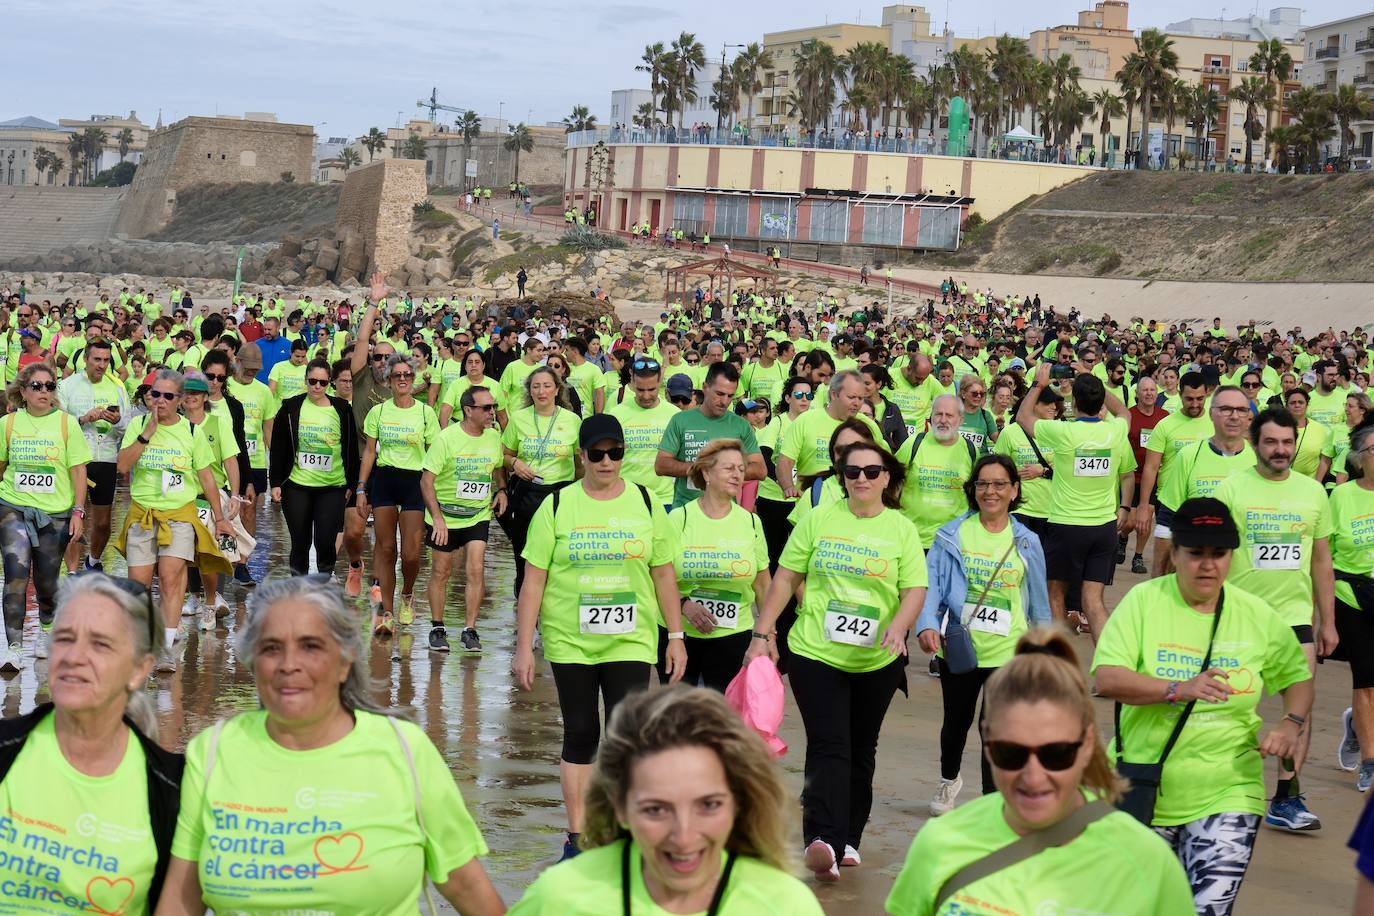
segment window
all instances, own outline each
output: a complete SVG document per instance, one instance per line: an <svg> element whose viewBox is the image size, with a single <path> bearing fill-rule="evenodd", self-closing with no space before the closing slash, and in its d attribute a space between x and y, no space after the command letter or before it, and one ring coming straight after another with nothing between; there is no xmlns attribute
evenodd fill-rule
<svg viewBox="0 0 1374 916"><path fill-rule="evenodd" d="M674 197L674 227L687 231L703 232L704 227L704 210L705 196L701 194L676 193Z"/></svg>
<svg viewBox="0 0 1374 916"><path fill-rule="evenodd" d="M715 219L712 234L725 237L742 236L747 233L747 222L749 198L744 195L723 195L716 195Z"/></svg>
<svg viewBox="0 0 1374 916"><path fill-rule="evenodd" d="M811 203L811 223L810 240L820 242L847 242L849 201L845 200L816 200Z"/></svg>
<svg viewBox="0 0 1374 916"><path fill-rule="evenodd" d="M898 204L863 204L863 244L899 246L902 240L903 216L905 208Z"/></svg>

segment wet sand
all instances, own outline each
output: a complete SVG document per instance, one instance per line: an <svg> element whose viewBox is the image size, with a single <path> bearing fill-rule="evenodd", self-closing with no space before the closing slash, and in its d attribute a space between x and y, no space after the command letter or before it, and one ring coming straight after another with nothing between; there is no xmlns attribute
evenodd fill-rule
<svg viewBox="0 0 1374 916"><path fill-rule="evenodd" d="M516 689L508 669L514 649L513 571L508 544L495 526L488 556L489 593L479 624L485 652L437 654L425 648L427 605L417 607L417 623L395 641L402 657L393 661L390 640L368 646L379 701L410 709L444 755L492 851L486 865L503 897L510 903L559 853L565 827L557 774L561 729L553 680L542 665L531 694ZM1354 788L1354 775L1335 769L1333 752L1340 737L1340 714L1349 701L1349 672L1343 663L1319 667L1312 759L1302 777L1309 806L1324 820L1322 831L1288 836L1262 827L1255 856L1235 910L1238 914L1349 913L1354 887L1353 853L1344 847L1365 800ZM878 914L914 835L928 817L927 805L938 779L938 738L941 704L938 682L926 675L926 659L918 652L909 669L910 697L897 696L888 715L879 748L874 810L862 847L863 867L844 870L840 883L816 888L827 913ZM179 674L158 679L157 697L164 743L178 747L218 718L257 705L251 675L238 662L230 646L249 592L231 584L225 591L235 614L209 634L189 633ZM260 531L270 532L249 565L256 578L286 571L286 534L278 510L270 505L261 512ZM4 716L15 716L47 698L39 683L45 661L5 680ZM781 762L791 786L800 794L805 743L799 717L791 701L781 734L791 748ZM965 751L963 802L979 791L977 731ZM462 617L462 573L451 584L446 616L455 648ZM1108 594L1111 605L1140 577L1124 572ZM1111 734L1111 704L1098 700L1098 727ZM123 572L124 563L112 549L105 555L110 573ZM1269 723L1278 719L1278 701L1266 700L1261 709ZM415 590L422 603L428 571L427 562ZM1091 643L1083 636L1079 644L1085 663ZM1275 768L1268 766L1270 789Z"/></svg>

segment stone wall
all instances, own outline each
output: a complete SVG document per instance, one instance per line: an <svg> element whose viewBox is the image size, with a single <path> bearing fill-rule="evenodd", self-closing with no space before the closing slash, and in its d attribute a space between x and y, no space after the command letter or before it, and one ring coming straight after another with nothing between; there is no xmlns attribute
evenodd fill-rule
<svg viewBox="0 0 1374 916"><path fill-rule="evenodd" d="M111 236L128 189L51 186L0 188L0 264L71 245L104 241Z"/></svg>
<svg viewBox="0 0 1374 916"><path fill-rule="evenodd" d="M563 181L566 134L561 128L529 127L534 146L531 151L521 153L519 159L519 178L528 185L556 185ZM504 149L505 134L480 136L472 142L466 153L477 162L478 173L473 183L498 189L503 188L513 179L516 164L513 152ZM460 137L442 134L427 137L427 157L430 161L429 184L438 186L463 187L465 171L465 150Z"/></svg>
<svg viewBox="0 0 1374 916"><path fill-rule="evenodd" d="M340 239L339 267L364 279L375 269L386 275L400 270L410 256L410 241L414 215L413 207L427 198L424 160L387 159L349 170L339 201L336 219L336 236ZM352 229L356 236L342 231Z"/></svg>
<svg viewBox="0 0 1374 916"><path fill-rule="evenodd" d="M291 172L297 181L310 182L314 148L314 130L312 126L221 118L188 117L152 134L117 224L117 231L126 237L143 238L165 226L175 206L177 190L199 184L252 182L257 183L278 182L284 172Z"/></svg>

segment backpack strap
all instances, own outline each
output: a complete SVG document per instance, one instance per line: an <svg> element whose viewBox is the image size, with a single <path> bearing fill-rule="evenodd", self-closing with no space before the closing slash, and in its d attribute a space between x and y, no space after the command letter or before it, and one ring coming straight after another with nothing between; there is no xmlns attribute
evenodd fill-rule
<svg viewBox="0 0 1374 916"><path fill-rule="evenodd" d="M907 467L908 471L914 464L917 453L926 435L926 431L922 431L915 436L912 449L909 458Z"/></svg>
<svg viewBox="0 0 1374 916"><path fill-rule="evenodd" d="M818 477L813 482L811 486L811 502L812 508L818 508L824 484L826 478L822 477Z"/></svg>

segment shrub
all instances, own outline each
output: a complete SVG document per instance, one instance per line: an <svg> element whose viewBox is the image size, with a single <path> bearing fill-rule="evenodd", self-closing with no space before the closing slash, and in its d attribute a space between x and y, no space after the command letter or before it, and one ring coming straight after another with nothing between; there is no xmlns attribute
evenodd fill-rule
<svg viewBox="0 0 1374 916"><path fill-rule="evenodd" d="M623 249L627 247L626 243L618 237L589 227L579 226L565 231L559 240L559 245L568 249L581 252L590 252L611 249Z"/></svg>

